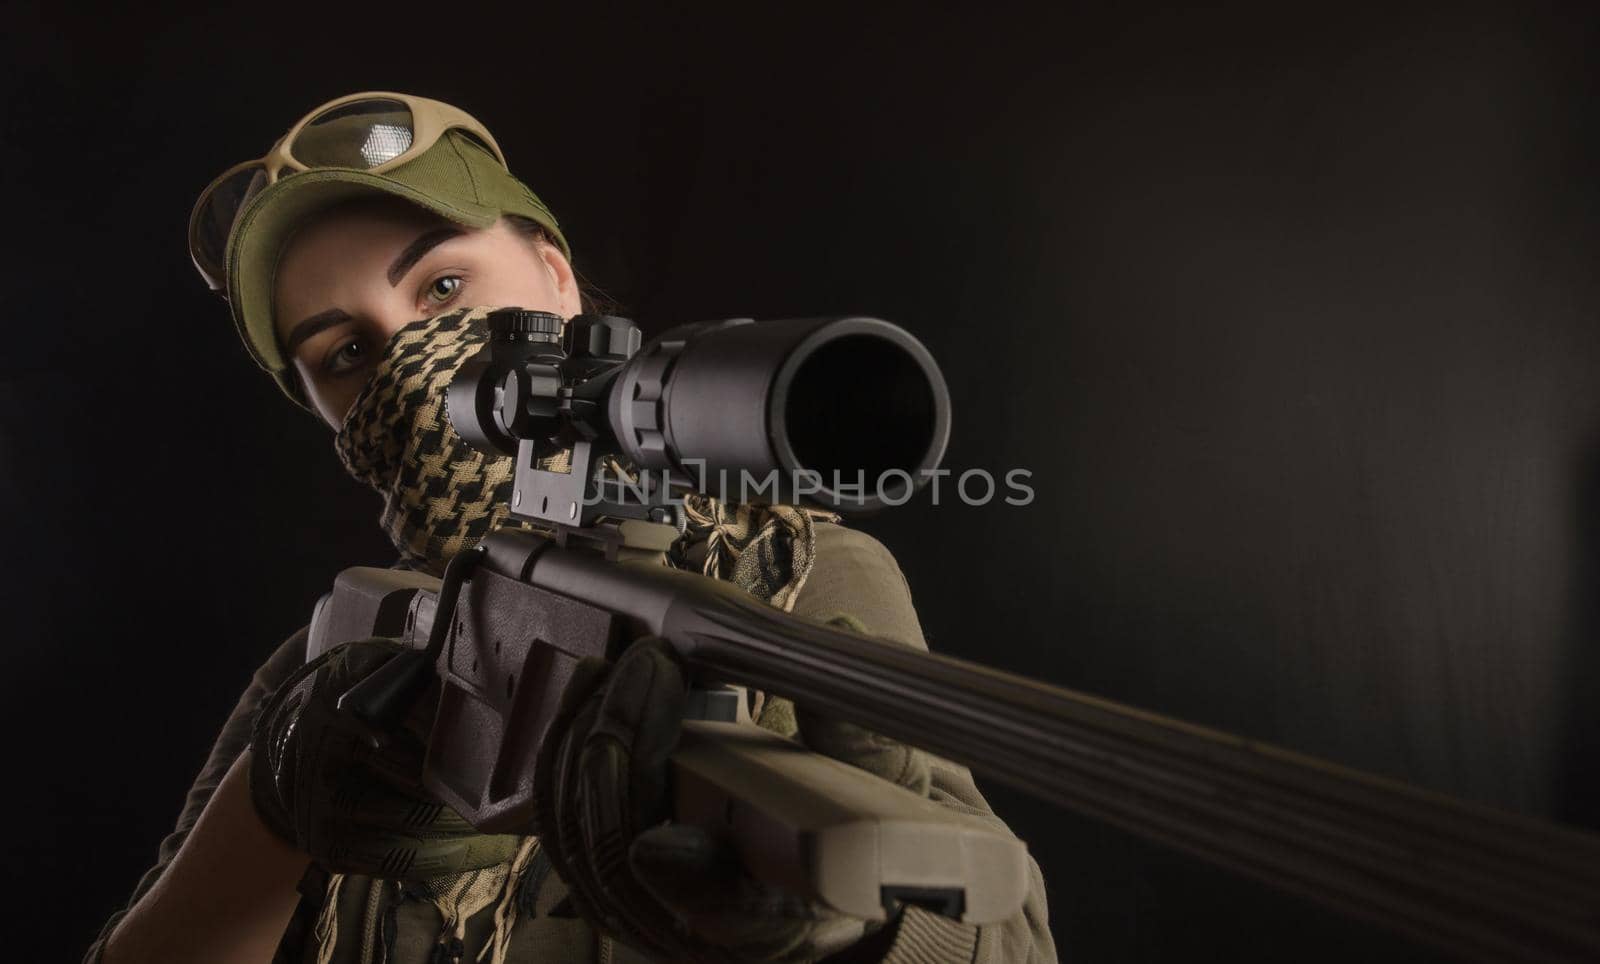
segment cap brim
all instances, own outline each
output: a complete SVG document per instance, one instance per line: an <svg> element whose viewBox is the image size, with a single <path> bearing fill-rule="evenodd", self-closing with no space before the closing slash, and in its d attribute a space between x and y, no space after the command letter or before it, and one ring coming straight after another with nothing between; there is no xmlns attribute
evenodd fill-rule
<svg viewBox="0 0 1600 964"><path fill-rule="evenodd" d="M471 203L446 203L387 177L350 169L319 169L293 174L269 186L245 206L233 228L227 252L228 295L234 319L243 340L257 362L272 373L282 372L289 363L280 350L274 324L272 305L277 263L285 242L307 217L335 204L364 197L385 196L400 197L445 218L470 227L487 228L501 216L498 209Z"/></svg>

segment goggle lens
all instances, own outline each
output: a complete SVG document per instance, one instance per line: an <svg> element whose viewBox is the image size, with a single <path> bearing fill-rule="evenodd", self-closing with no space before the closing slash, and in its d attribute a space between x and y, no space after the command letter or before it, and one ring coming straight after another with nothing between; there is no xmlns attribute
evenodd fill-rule
<svg viewBox="0 0 1600 964"><path fill-rule="evenodd" d="M393 160L408 151L414 142L415 122L411 109L402 102L386 99L369 99L341 105L324 112L311 120L298 133L288 149L295 159L308 168L333 167L371 169Z"/></svg>
<svg viewBox="0 0 1600 964"><path fill-rule="evenodd" d="M238 170L227 176L206 194L194 215L191 237L191 251L198 268L215 284L223 278L227 241L236 216L245 204L267 185L267 173L263 165L257 164Z"/></svg>

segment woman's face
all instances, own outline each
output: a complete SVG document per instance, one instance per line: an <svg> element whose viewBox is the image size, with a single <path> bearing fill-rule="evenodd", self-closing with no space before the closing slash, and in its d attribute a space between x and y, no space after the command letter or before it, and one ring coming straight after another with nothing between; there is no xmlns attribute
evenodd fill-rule
<svg viewBox="0 0 1600 964"><path fill-rule="evenodd" d="M275 282L275 323L280 341L298 373L308 399L328 425L337 429L370 375L388 339L404 325L460 307L491 305L543 310L570 317L580 311L580 295L570 265L555 246L524 238L503 219L481 231L454 224L405 202L386 201L347 205L307 224L291 240L280 261Z"/></svg>

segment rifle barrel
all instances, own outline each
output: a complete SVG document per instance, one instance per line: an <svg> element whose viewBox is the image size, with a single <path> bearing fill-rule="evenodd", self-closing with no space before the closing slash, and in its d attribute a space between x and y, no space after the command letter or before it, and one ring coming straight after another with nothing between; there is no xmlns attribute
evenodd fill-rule
<svg viewBox="0 0 1600 964"><path fill-rule="evenodd" d="M749 685L970 767L976 774L1465 956L1493 961L1600 959L1600 837L1468 803L1345 767L965 661L795 618L729 588L688 574L610 564L582 552L546 552L530 565L531 581L545 589L604 603L634 622L633 630L666 636L701 678Z"/></svg>

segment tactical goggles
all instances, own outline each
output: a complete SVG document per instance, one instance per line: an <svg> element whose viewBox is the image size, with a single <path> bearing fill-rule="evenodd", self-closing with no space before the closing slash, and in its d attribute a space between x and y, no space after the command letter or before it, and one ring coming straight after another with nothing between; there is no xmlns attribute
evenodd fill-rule
<svg viewBox="0 0 1600 964"><path fill-rule="evenodd" d="M505 167L505 156L484 126L462 110L435 100L391 92L364 92L335 99L316 108L291 127L264 157L234 166L212 181L196 202L189 221L189 247L194 264L211 289L227 297L225 261L229 237L240 210L263 189L289 174L320 168L348 168L377 174L401 165L431 148L447 130L460 130L481 143Z"/></svg>

